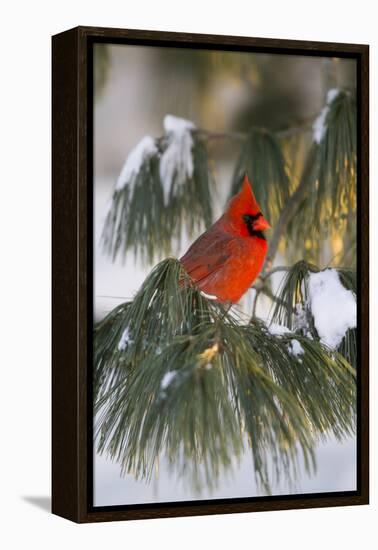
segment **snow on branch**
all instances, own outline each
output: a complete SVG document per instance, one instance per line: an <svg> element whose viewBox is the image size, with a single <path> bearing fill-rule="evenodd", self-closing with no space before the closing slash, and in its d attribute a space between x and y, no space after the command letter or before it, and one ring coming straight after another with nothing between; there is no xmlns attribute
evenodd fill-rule
<svg viewBox="0 0 378 550"><path fill-rule="evenodd" d="M330 106L340 93L340 90L335 88L328 91L326 99L326 104L319 115L316 119L313 124L313 139L316 143L320 144L324 137L326 133L327 129L327 118L330 110Z"/></svg>
<svg viewBox="0 0 378 550"><path fill-rule="evenodd" d="M141 139L128 155L116 183L115 188L116 191L121 191L127 184L129 187L129 195L132 196L134 185L137 177L144 163L149 161L154 156L158 155L158 150L155 141L152 137L147 135Z"/></svg>
<svg viewBox="0 0 378 550"><path fill-rule="evenodd" d="M357 322L357 309L355 289L355 276L352 270L329 268L320 270L315 266L302 261L291 267L284 277L280 289L272 319L273 334L276 326L284 326L280 329L283 334L285 326L294 333L318 340L323 345L332 350L339 350L351 364L355 364L355 330Z"/></svg>
<svg viewBox="0 0 378 550"><path fill-rule="evenodd" d="M107 210L101 238L104 250L114 259L120 254L124 257L130 249L144 261L151 263L156 259L169 255L172 251L172 242L179 248L182 230L185 228L190 238L194 232L210 225L212 221L212 203L210 193L211 180L206 148L195 133L195 126L193 122L171 115L166 115L163 122L165 135L155 139L148 135L142 138L128 155L114 187L112 197ZM175 234L171 233L174 226Z"/></svg>
<svg viewBox="0 0 378 550"><path fill-rule="evenodd" d="M340 345L348 330L356 328L357 316L357 312L356 299L351 290L347 290L342 284L336 269L327 269L318 273L311 273L308 278L309 304L314 320L314 324L322 343L333 349L337 349Z"/></svg>
<svg viewBox="0 0 378 550"><path fill-rule="evenodd" d="M168 205L170 197L172 193L178 194L177 189L185 184L187 180L193 178L194 163L192 154L193 144L192 132L196 126L190 121L170 115L166 115L164 119L164 127L168 144L161 157L160 164L160 178L163 186L164 196L164 204Z"/></svg>

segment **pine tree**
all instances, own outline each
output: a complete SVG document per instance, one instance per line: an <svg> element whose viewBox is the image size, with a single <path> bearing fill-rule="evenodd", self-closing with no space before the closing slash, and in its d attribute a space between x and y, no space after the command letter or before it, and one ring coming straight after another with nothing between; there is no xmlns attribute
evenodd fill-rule
<svg viewBox="0 0 378 550"><path fill-rule="evenodd" d="M132 252L150 267L156 264L133 299L118 306L95 325L94 382L97 448L121 463L123 471L149 481L160 456L164 454L175 471L191 480L193 488L214 487L224 471L249 447L253 457L253 469L262 489L268 493L272 482L281 477L295 481L300 457L309 472L316 467L314 450L318 441L333 435L340 439L355 433L357 353L355 319L356 284L355 261L356 239L356 102L353 90L329 89L322 110L315 119L303 125L274 132L261 127L253 127L246 133L224 135L195 127L191 122L167 116L164 121L165 133L159 139L144 138L129 155L113 193L102 236L103 248L113 260ZM217 182L210 168L208 145L212 140L235 139L241 148L228 195L236 194L247 172L261 208L273 227L267 259L259 279L254 283L254 304L247 315L214 302L198 291L175 256L183 231L193 238L213 222L211 199ZM263 322L257 314L262 295L272 304L270 323ZM329 266L322 264L322 248L326 243L332 248L335 238L339 246ZM296 166L294 153L300 146L305 153L303 162ZM283 276L278 290L273 289L272 276L278 272ZM331 310L340 299L343 305L334 320ZM282 266L275 264L278 251L289 262Z"/></svg>

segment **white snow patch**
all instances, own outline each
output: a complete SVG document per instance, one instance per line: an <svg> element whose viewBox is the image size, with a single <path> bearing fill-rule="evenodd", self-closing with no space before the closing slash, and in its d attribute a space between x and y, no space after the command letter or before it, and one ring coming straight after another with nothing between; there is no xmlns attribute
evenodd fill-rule
<svg viewBox="0 0 378 550"><path fill-rule="evenodd" d="M333 88L335 89L330 89L327 93L326 100L326 104L319 115L316 119L313 124L313 138L316 143L320 144L325 135L327 129L326 120L328 114L332 103L340 93L339 89Z"/></svg>
<svg viewBox="0 0 378 550"><path fill-rule="evenodd" d="M327 269L318 273L310 273L308 283L309 303L314 320L315 327L319 335L322 342L330 348L335 349L339 346L348 329L352 329L356 327L356 319L357 315L356 306L356 300L354 294L343 286L336 270L332 269Z"/></svg>
<svg viewBox="0 0 378 550"><path fill-rule="evenodd" d="M210 294L205 293L204 291L200 291L201 295L202 295L208 299L211 300L217 300L218 298L217 296Z"/></svg>
<svg viewBox="0 0 378 550"><path fill-rule="evenodd" d="M128 345L128 344L132 342L131 337L130 331L128 327L126 327L122 334L118 344L118 351L124 351Z"/></svg>
<svg viewBox="0 0 378 550"><path fill-rule="evenodd" d="M300 356L300 355L304 354L304 350L301 344L298 340L294 339L292 339L288 347L290 354L296 357Z"/></svg>
<svg viewBox="0 0 378 550"><path fill-rule="evenodd" d="M164 375L161 382L161 389L164 390L168 388L168 387L176 376L177 375L177 371L169 371L164 374Z"/></svg>
<svg viewBox="0 0 378 550"><path fill-rule="evenodd" d="M285 326L274 323L273 323L268 326L268 332L272 335L277 336L281 336L285 334L291 334L291 331L286 327Z"/></svg>
<svg viewBox="0 0 378 550"><path fill-rule="evenodd" d="M129 154L125 162L117 181L115 188L117 190L122 190L127 184L131 186L130 195L131 196L136 177L142 167L143 163L158 153L158 150L152 137L148 135L139 140L139 142L132 150Z"/></svg>
<svg viewBox="0 0 378 550"><path fill-rule="evenodd" d="M340 92L341 91L337 88L333 88L329 90L328 90L326 98L326 103L329 105L336 99Z"/></svg>
<svg viewBox="0 0 378 550"><path fill-rule="evenodd" d="M327 127L326 124L326 118L328 114L329 110L329 106L325 106L322 110L318 117L316 119L313 124L313 138L316 143L320 144L326 132Z"/></svg>
<svg viewBox="0 0 378 550"><path fill-rule="evenodd" d="M168 145L161 158L160 163L160 178L163 184L164 202L167 206L172 189L172 185L174 181L178 187L181 187L187 179L192 177L194 167L192 154L193 140L191 132L196 126L190 121L170 115L166 115L164 119L164 127L168 140Z"/></svg>
<svg viewBox="0 0 378 550"><path fill-rule="evenodd" d="M187 131L194 130L195 126L193 122L183 118L177 117L173 115L166 115L163 122L164 128L167 134L170 133L181 133Z"/></svg>

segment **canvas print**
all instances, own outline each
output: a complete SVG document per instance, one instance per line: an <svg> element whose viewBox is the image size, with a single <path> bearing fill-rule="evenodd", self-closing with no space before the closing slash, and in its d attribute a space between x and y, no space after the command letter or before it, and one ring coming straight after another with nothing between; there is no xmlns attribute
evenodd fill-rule
<svg viewBox="0 0 378 550"><path fill-rule="evenodd" d="M356 373L358 368L356 263L357 199L357 156L356 61L348 58L180 47L98 43L93 48L93 208L93 507L309 494L343 493L357 490Z"/></svg>

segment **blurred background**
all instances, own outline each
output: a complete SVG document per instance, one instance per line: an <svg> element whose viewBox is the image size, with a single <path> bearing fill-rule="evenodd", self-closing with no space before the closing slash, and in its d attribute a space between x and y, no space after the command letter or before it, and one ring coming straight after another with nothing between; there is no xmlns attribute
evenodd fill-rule
<svg viewBox="0 0 378 550"><path fill-rule="evenodd" d="M99 320L117 305L134 295L152 267L135 259L134 254L128 252L124 262L119 258L114 261L104 253L99 243L108 204L125 159L145 134L157 138L163 135L163 120L166 113L190 120L200 129L224 135L206 142L210 168L215 184L212 192L214 220L221 214L229 194L235 168L240 152L240 135L257 126L276 132L294 129L287 145L294 185L296 185L313 137L312 124L325 105L327 90L334 88L356 89L354 60L301 56L293 56L167 48L99 44L94 47L95 90L94 123L94 239L94 305L95 319ZM254 480L251 457L247 452L239 465L235 464L233 477L226 477L215 491L199 495L183 482L170 474L162 456L158 475L151 484L136 481L129 475L121 477L119 465L95 454L94 504L99 505L123 504L160 501L252 496L259 494ZM294 492L313 492L354 490L356 486L356 457L355 438L343 443L333 441L320 445L317 453L318 471L312 478L303 475ZM280 247L275 263L286 265L303 258L306 247L309 259L316 259L321 268L329 264L342 249L352 249L353 237L334 233L317 245L316 257L311 255L312 243L306 243L306 234L296 235L296 246ZM184 233L180 243L173 252L177 257L185 252L191 241ZM258 316L267 317L269 303L262 298L259 302ZM246 311L250 310L253 296L247 295L241 306ZM272 494L288 493L288 487L276 485ZM274 288L279 284L280 277L272 276ZM354 255L346 261L353 265ZM303 243L303 250L297 246L298 241Z"/></svg>

